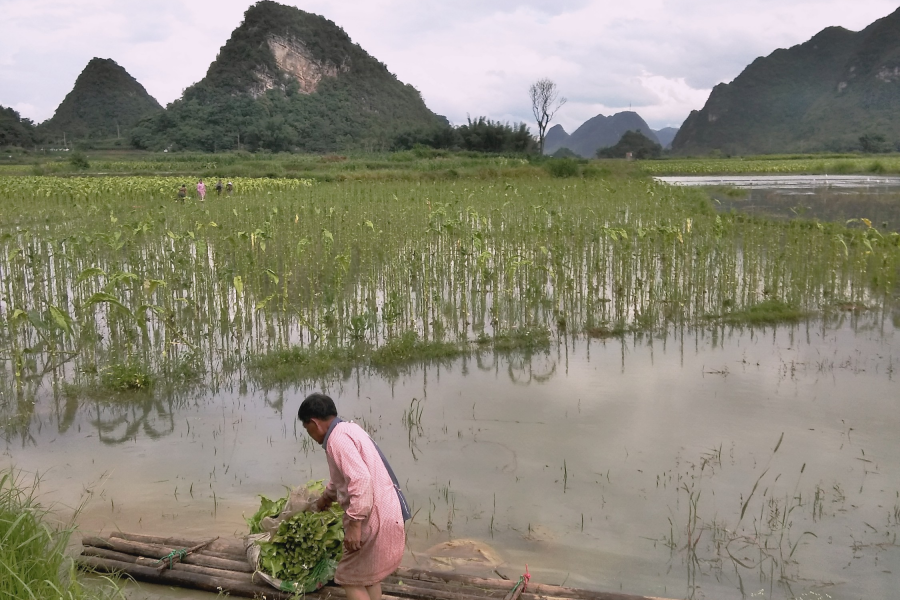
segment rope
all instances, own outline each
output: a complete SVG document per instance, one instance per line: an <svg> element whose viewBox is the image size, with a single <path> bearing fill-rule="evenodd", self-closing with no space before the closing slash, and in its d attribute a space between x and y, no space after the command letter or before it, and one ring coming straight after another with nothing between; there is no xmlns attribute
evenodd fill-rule
<svg viewBox="0 0 900 600"><path fill-rule="evenodd" d="M529 581L530 581L531 576L529 572L527 564L526 563L525 569L525 573L521 576L519 578L516 583L512 588L508 594L512 596L521 585L521 593L525 592Z"/></svg>
<svg viewBox="0 0 900 600"><path fill-rule="evenodd" d="M162 563L167 560L169 561L169 568L172 569L173 565L174 558L176 557L180 560L184 559L188 553L188 549L178 549L171 552L157 561L158 563Z"/></svg>

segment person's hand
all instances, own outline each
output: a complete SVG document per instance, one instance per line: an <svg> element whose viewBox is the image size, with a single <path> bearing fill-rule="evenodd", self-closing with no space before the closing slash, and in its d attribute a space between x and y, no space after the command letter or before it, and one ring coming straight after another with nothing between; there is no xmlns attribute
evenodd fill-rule
<svg viewBox="0 0 900 600"><path fill-rule="evenodd" d="M348 520L345 528L344 537L344 544L345 552L349 553L354 552L359 550L361 546L361 521L355 520Z"/></svg>
<svg viewBox="0 0 900 600"><path fill-rule="evenodd" d="M327 496L323 494L315 503L314 508L315 506L315 512L321 512L325 510L331 506L332 502Z"/></svg>

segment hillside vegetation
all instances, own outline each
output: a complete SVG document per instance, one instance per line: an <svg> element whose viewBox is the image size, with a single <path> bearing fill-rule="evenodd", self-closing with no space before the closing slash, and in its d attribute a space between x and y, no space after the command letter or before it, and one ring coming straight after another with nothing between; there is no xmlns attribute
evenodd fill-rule
<svg viewBox="0 0 900 600"><path fill-rule="evenodd" d="M23 119L18 112L13 109L0 106L0 147L8 147L13 146L26 147L32 145L35 140L35 131L33 123L28 119Z"/></svg>
<svg viewBox="0 0 900 600"><path fill-rule="evenodd" d="M161 105L146 92L145 88L122 67L110 59L93 58L78 77L72 90L58 107L53 117L38 126L38 135L49 140L60 138L65 134L68 140L78 138L104 138L121 136L142 118L161 111Z"/></svg>
<svg viewBox="0 0 900 600"><path fill-rule="evenodd" d="M323 152L352 149L387 149L399 132L445 125L447 121L428 110L416 88L402 83L382 64L353 42L341 28L323 17L270 1L263 0L247 9L242 23L233 33L202 80L185 91L183 97L169 105L166 111L142 122L132 133L132 143L139 148L159 149L164 147L210 151L229 149Z"/></svg>
<svg viewBox="0 0 900 600"><path fill-rule="evenodd" d="M900 120L895 119L900 106L900 36L900 14L900 9L859 32L852 32L839 27L827 28L803 44L787 49L779 49L767 57L755 59L732 83L716 85L702 110L692 112L672 142L673 151L681 154L704 153L716 150L730 154L871 150L873 146L861 147L860 138L879 140L880 150L900 149Z"/></svg>

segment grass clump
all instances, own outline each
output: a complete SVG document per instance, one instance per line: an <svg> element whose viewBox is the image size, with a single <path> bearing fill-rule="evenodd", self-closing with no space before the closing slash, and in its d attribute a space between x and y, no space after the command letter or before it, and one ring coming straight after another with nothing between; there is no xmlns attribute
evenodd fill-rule
<svg viewBox="0 0 900 600"><path fill-rule="evenodd" d="M578 160L570 158L555 158L547 161L545 168L552 176L561 178L572 177L577 177L580 173Z"/></svg>
<svg viewBox="0 0 900 600"><path fill-rule="evenodd" d="M100 382L102 387L108 390L117 392L140 391L148 391L152 389L154 382L153 378L144 365L133 362L113 364L103 370L100 375Z"/></svg>
<svg viewBox="0 0 900 600"><path fill-rule="evenodd" d="M313 379L329 376L335 373L348 370L363 361L367 351L363 344L342 347L333 346L317 347L305 347L295 346L275 350L252 358L249 363L249 371L258 380L269 383Z"/></svg>
<svg viewBox="0 0 900 600"><path fill-rule="evenodd" d="M55 529L49 523L51 514L37 502L35 496L37 481L29 486L24 485L12 470L1 470L0 475L0 598L33 599L54 599L65 600L107 598L117 595L117 589L112 580L107 579L103 589L87 589L76 577L74 564L65 552L75 528L72 524Z"/></svg>
<svg viewBox="0 0 900 600"><path fill-rule="evenodd" d="M69 163L73 169L82 171L90 169L90 164L86 156L80 152L76 151L71 155L69 159Z"/></svg>
<svg viewBox="0 0 900 600"><path fill-rule="evenodd" d="M455 358L468 353L468 347L450 342L421 340L415 331L409 331L390 340L382 346L371 353L370 362L374 367L393 367L417 361L430 361Z"/></svg>
<svg viewBox="0 0 900 600"><path fill-rule="evenodd" d="M770 299L749 307L744 310L727 313L722 319L727 323L736 324L759 325L798 322L808 314L796 307L776 299Z"/></svg>
<svg viewBox="0 0 900 600"><path fill-rule="evenodd" d="M539 328L517 328L509 331L498 332L492 339L488 338L493 344L494 349L501 352L531 352L548 349L550 346L550 333L547 329ZM479 343L484 343L483 338L479 338Z"/></svg>
<svg viewBox="0 0 900 600"><path fill-rule="evenodd" d="M624 322L618 321L614 323L606 323L587 327L585 331L589 338L602 339L614 337L621 337L628 333L628 329Z"/></svg>

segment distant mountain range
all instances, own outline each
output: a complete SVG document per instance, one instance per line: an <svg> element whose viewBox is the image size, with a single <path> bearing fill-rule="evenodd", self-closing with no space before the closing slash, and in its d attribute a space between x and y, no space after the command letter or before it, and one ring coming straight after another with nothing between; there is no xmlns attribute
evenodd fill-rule
<svg viewBox="0 0 900 600"><path fill-rule="evenodd" d="M899 10L873 23L860 32L852 32L840 27L828 27L806 42L788 49L778 49L766 57L757 58L731 83L716 85L702 110L692 112L680 129L672 144L674 151L683 154L697 154L718 151L729 154L835 151L858 150L862 136L884 137L885 149L900 149L900 14Z"/></svg>
<svg viewBox="0 0 900 600"><path fill-rule="evenodd" d="M123 137L133 146L145 149L183 149L213 151L230 149L327 152L350 149L388 149L399 132L449 126L448 120L430 111L415 88L399 81L384 65L364 51L342 29L326 18L268 0L260 0L245 12L243 21L233 32L202 80L186 89L181 97L163 109L127 71L110 59L91 59L51 119L37 126L14 111L0 106L0 145L26 146L47 141L52 144L97 138Z"/></svg>
<svg viewBox="0 0 900 600"><path fill-rule="evenodd" d="M181 97L163 109L127 71L110 59L91 59L51 119L37 126L11 109L0 107L0 146L27 146L40 143L118 137L126 144L145 149L248 150L327 152L350 149L388 150L405 135L408 143L457 144L458 135L444 118L430 111L415 88L398 80L385 66L353 42L341 28L325 18L268 0L250 6L202 80L186 89ZM754 60L733 82L716 85L702 110L692 112L680 129L668 128L655 131L634 111L592 117L569 135L560 124L549 129L545 139L545 154L566 150L583 157L595 157L598 149L614 147L628 130L637 132L678 154L737 154L863 150L868 151L900 150L900 9L857 33L838 27L828 27L805 43ZM528 136L524 124L504 131L509 137ZM500 124L484 121L480 129L503 129ZM471 133L476 137L482 133L477 127Z"/></svg>
<svg viewBox="0 0 900 600"><path fill-rule="evenodd" d="M590 119L577 128L570 136L561 125L555 125L548 130L545 139L545 154L552 155L564 147L583 158L595 158L599 149L611 147L618 143L624 134L629 131L638 131L652 141L666 147L670 144L678 129L666 128L659 131L653 131L635 111L624 111L608 117L601 114Z"/></svg>

